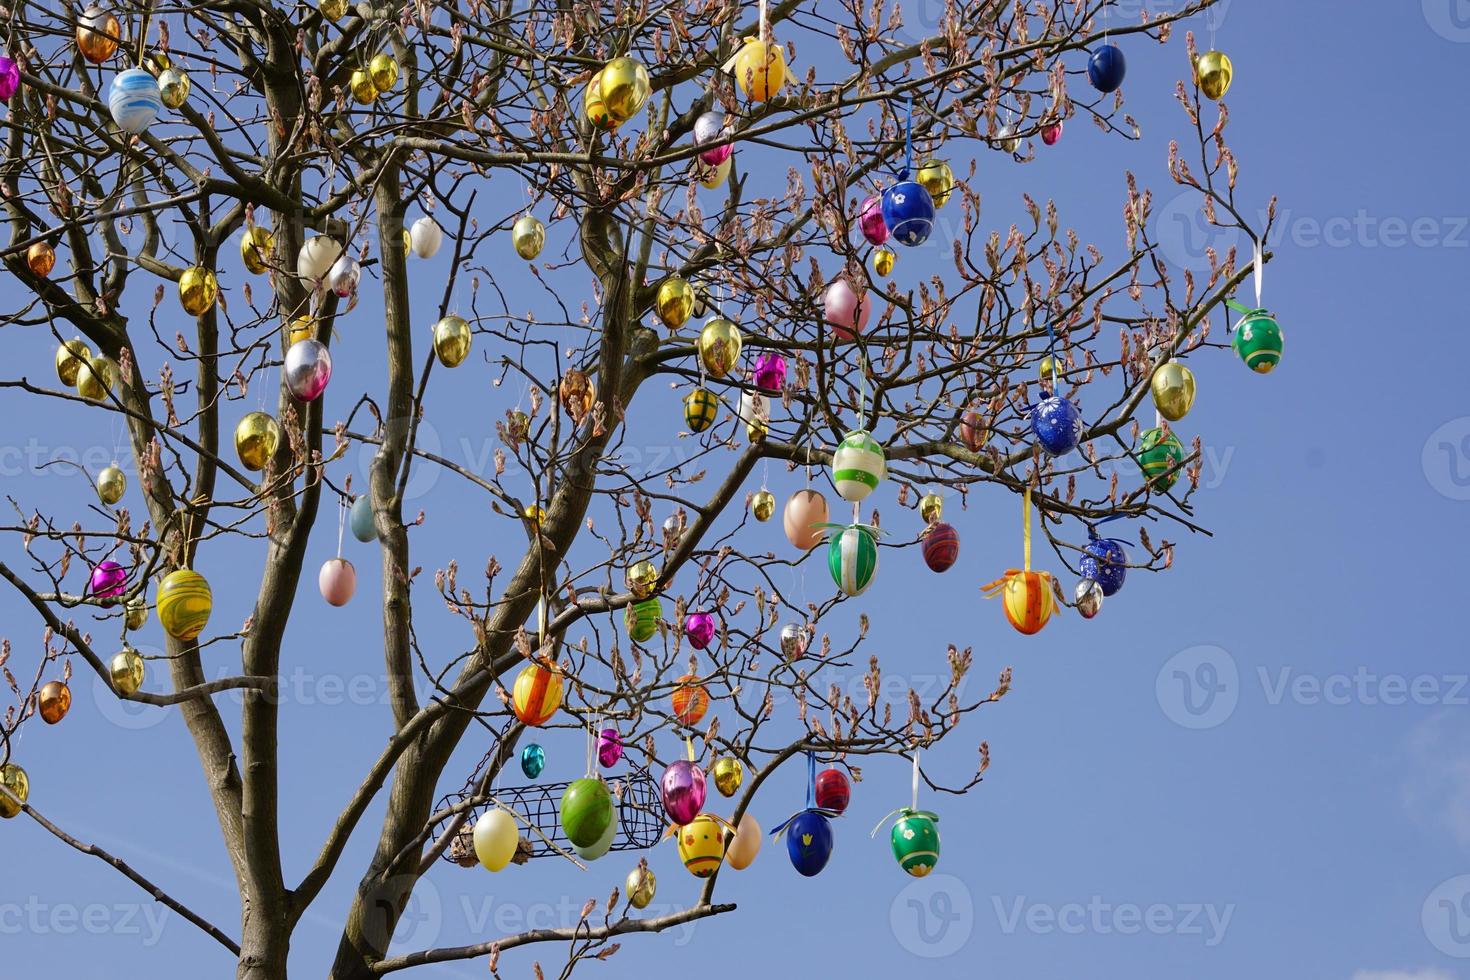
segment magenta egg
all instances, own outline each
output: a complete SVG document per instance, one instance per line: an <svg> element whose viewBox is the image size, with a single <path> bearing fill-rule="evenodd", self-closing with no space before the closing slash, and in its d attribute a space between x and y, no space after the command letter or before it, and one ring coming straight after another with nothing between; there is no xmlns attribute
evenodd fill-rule
<svg viewBox="0 0 1470 980"><path fill-rule="evenodd" d="M824 317L837 337L844 340L854 340L856 335L864 331L871 311L871 303L865 292L861 297L846 279L838 278L829 284L824 294Z"/></svg>
<svg viewBox="0 0 1470 980"><path fill-rule="evenodd" d="M332 376L332 360L328 347L313 338L304 338L291 345L285 357L283 372L287 387L295 398L307 402L314 401L324 392Z"/></svg>
<svg viewBox="0 0 1470 980"><path fill-rule="evenodd" d="M623 757L624 748L620 733L616 728L609 727L601 730L599 735L597 748L599 764L604 768L609 768L615 765Z"/></svg>
<svg viewBox="0 0 1470 980"><path fill-rule="evenodd" d="M704 771L692 761L680 760L670 765L665 771L661 780L661 798L663 806L671 821L678 826L684 826L692 822L702 810L706 799L706 777Z"/></svg>
<svg viewBox="0 0 1470 980"><path fill-rule="evenodd" d="M716 623L713 615L705 612L696 612L688 615L685 620L684 631L691 645L698 650L704 650L713 638L716 630Z"/></svg>
<svg viewBox="0 0 1470 980"><path fill-rule="evenodd" d="M323 564L319 573L319 589L323 597L330 605L338 607L346 605L354 595L356 586L356 576L354 566L347 559L338 557L329 560Z"/></svg>
<svg viewBox="0 0 1470 980"><path fill-rule="evenodd" d="M1058 142L1062 133L1062 122L1059 120L1042 127L1041 134L1044 144L1049 146L1054 145Z"/></svg>
<svg viewBox="0 0 1470 980"><path fill-rule="evenodd" d="M861 207L859 220L862 233L867 241L876 246L882 245L888 240L890 233L882 215L882 203L880 195L873 195L866 198Z"/></svg>
<svg viewBox="0 0 1470 980"><path fill-rule="evenodd" d="M90 577L89 591L92 596L102 598L111 598L122 594L125 589L127 578L127 571L123 566L111 560L104 560L94 567Z"/></svg>
<svg viewBox="0 0 1470 980"><path fill-rule="evenodd" d="M14 95L18 89L20 82L20 69L14 60L8 57L0 56L0 101L8 102Z"/></svg>
<svg viewBox="0 0 1470 980"><path fill-rule="evenodd" d="M786 358L777 352L764 352L756 358L753 374L753 381L758 388L767 393L780 393L785 384L787 371Z"/></svg>

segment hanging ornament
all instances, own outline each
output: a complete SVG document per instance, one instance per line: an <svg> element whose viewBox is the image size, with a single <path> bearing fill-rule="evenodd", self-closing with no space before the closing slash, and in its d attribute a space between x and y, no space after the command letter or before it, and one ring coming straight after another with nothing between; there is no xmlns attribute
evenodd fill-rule
<svg viewBox="0 0 1470 980"><path fill-rule="evenodd" d="M1052 577L1048 572L1031 571L1031 490L1028 485L1023 494L1023 569L1008 569L1000 579L981 587L987 598L1002 597L1006 616L1011 625L1021 633L1029 635L1039 632L1046 624L1057 607L1052 591Z"/></svg>
<svg viewBox="0 0 1470 980"><path fill-rule="evenodd" d="M542 746L536 743L529 743L523 747L520 757L520 763L523 774L530 779L535 779L540 775L544 768L546 760L545 752Z"/></svg>
<svg viewBox="0 0 1470 980"><path fill-rule="evenodd" d="M658 625L661 614L661 604L658 598L652 597L628 605L625 609L624 616L625 626L631 640L642 643L651 639L658 631Z"/></svg>
<svg viewBox="0 0 1470 980"><path fill-rule="evenodd" d="M530 429L530 418L525 412L518 409L507 412L506 433L507 438L517 442L524 441L528 438Z"/></svg>
<svg viewBox="0 0 1470 980"><path fill-rule="evenodd" d="M712 775L716 788L722 796L728 798L733 796L739 789L743 781L743 766L739 759L729 756L725 756L715 760L712 770Z"/></svg>
<svg viewBox="0 0 1470 980"><path fill-rule="evenodd" d="M77 375L77 390L80 395L90 400L100 402L107 398L119 381L119 365L110 357L100 354L90 358L79 367Z"/></svg>
<svg viewBox="0 0 1470 980"><path fill-rule="evenodd" d="M1244 315L1233 327L1232 347L1236 354L1251 370L1261 374L1270 373L1279 362L1283 348L1283 333L1273 314L1264 309L1245 310L1237 305L1232 307L1244 310Z"/></svg>
<svg viewBox="0 0 1470 980"><path fill-rule="evenodd" d="M924 186L909 177L909 172L901 171L899 181L884 190L882 200L882 210L884 221L895 240L908 247L916 247L926 242L932 231L935 214L935 205L928 191Z"/></svg>
<svg viewBox="0 0 1470 980"><path fill-rule="evenodd" d="M872 262L874 273L882 278L888 276L892 273L896 260L896 253L885 245L875 249L872 254Z"/></svg>
<svg viewBox="0 0 1470 980"><path fill-rule="evenodd" d="M283 366L283 375L287 388L294 398L304 402L314 401L322 395L331 379L333 364L330 352L325 345L311 337L294 341L286 353Z"/></svg>
<svg viewBox="0 0 1470 980"><path fill-rule="evenodd" d="M274 237L269 230L260 226L250 225L245 228L240 241L240 251L242 262L248 272L259 275L266 272L272 259L274 248Z"/></svg>
<svg viewBox="0 0 1470 980"><path fill-rule="evenodd" d="M29 796L29 782L27 772L16 763L7 763L0 767L0 818L11 819L20 813Z"/></svg>
<svg viewBox="0 0 1470 980"><path fill-rule="evenodd" d="M71 691L64 681L51 681L42 686L38 694L38 712L45 723L53 725L61 721L70 710L72 699Z"/></svg>
<svg viewBox="0 0 1470 980"><path fill-rule="evenodd" d="M1044 144L1048 146L1054 145L1060 140L1063 129L1063 121L1059 119L1043 123L1041 130L1041 137Z"/></svg>
<svg viewBox="0 0 1470 980"><path fill-rule="evenodd" d="M921 518L926 524L933 524L942 520L943 512L943 499L941 495L931 492L924 495L920 500L919 507Z"/></svg>
<svg viewBox="0 0 1470 980"><path fill-rule="evenodd" d="M349 525L354 536L359 542L367 543L376 540L378 536L374 511L371 499L368 494L362 494L354 499L349 516Z"/></svg>
<svg viewBox="0 0 1470 980"><path fill-rule="evenodd" d="M775 496L767 490L762 489L753 496L751 504L751 513L758 522L766 522L773 516L776 504Z"/></svg>
<svg viewBox="0 0 1470 980"><path fill-rule="evenodd" d="M13 59L5 56L0 56L0 101L9 102L19 88L21 77L19 67Z"/></svg>
<svg viewBox="0 0 1470 980"><path fill-rule="evenodd" d="M681 275L671 275L661 282L657 291L654 307L656 314L666 327L671 330L678 330L689 320L692 314L696 299L694 288Z"/></svg>
<svg viewBox="0 0 1470 980"><path fill-rule="evenodd" d="M947 523L937 522L931 525L924 534L922 549L923 558L927 566L934 572L943 573L953 566L959 554L959 540L956 529Z"/></svg>
<svg viewBox="0 0 1470 980"><path fill-rule="evenodd" d="M515 681L512 693L512 706L517 717L523 724L533 727L538 727L544 724L554 715L561 704L563 695L563 674L561 668L553 662L533 661L522 668Z"/></svg>
<svg viewBox="0 0 1470 980"><path fill-rule="evenodd" d="M671 704L675 718L681 723L690 727L698 725L705 715L710 705L710 695L694 674L685 674L677 679L677 685L671 696Z"/></svg>
<svg viewBox="0 0 1470 980"><path fill-rule="evenodd" d="M920 778L919 755L916 747L913 754L912 805L890 812L875 827L870 836L875 836L891 818L897 817L890 836L892 851L901 868L911 876L919 878L927 876L936 866L940 851L940 840L936 824L939 818L935 813L918 810L918 797Z"/></svg>
<svg viewBox="0 0 1470 980"><path fill-rule="evenodd" d="M821 872L830 858L833 845L833 837L829 820L837 813L814 805L815 783L815 759L809 751L808 756L808 774L807 807L789 818L772 832L773 838L778 840L784 835L787 840L788 855L793 866L803 876L811 877Z"/></svg>
<svg viewBox="0 0 1470 980"><path fill-rule="evenodd" d="M1195 79L1202 93L1208 98L1214 101L1221 99L1229 90L1233 76L1233 68L1230 58L1223 52L1212 50L1199 55L1195 65Z"/></svg>
<svg viewBox="0 0 1470 980"><path fill-rule="evenodd" d="M697 650L704 650L715 636L717 626L715 618L710 612L694 612L686 616L684 623L684 633L692 647Z"/></svg>
<svg viewBox="0 0 1470 980"><path fill-rule="evenodd" d="M528 213L518 217L512 228L512 240L513 248L520 257L528 261L536 259L544 247L546 234L544 225L538 218Z"/></svg>
<svg viewBox="0 0 1470 980"><path fill-rule="evenodd" d="M721 112L707 111L696 118L693 128L693 137L696 144L701 145L711 143L720 138L725 131L725 118ZM708 166L717 166L727 160L733 152L733 144L725 142L701 151L698 155L701 162Z"/></svg>
<svg viewBox="0 0 1470 980"><path fill-rule="evenodd" d="M1192 372L1178 360L1171 360L1155 368L1151 380L1151 393L1156 408L1160 415L1170 421L1178 421L1188 413L1195 399L1196 385Z"/></svg>
<svg viewBox="0 0 1470 980"><path fill-rule="evenodd" d="M589 415L596 400L596 388L589 375L577 368L569 368L565 374L558 388L559 397L563 408L574 421L578 422Z"/></svg>
<svg viewBox="0 0 1470 980"><path fill-rule="evenodd" d="M884 246L890 236L890 229L884 221L882 195L869 195L862 203L859 213L859 225L865 239L874 246Z"/></svg>
<svg viewBox="0 0 1470 980"><path fill-rule="evenodd" d="M865 330L871 311L871 303L865 291L859 294L845 278L841 277L830 282L823 295L824 319L833 329L834 336L843 341L854 341L857 335Z"/></svg>
<svg viewBox="0 0 1470 980"><path fill-rule="evenodd" d="M851 787L847 774L834 767L830 767L819 772L816 777L814 797L817 807L834 811L838 815L845 811L849 804L851 795Z"/></svg>
<svg viewBox="0 0 1470 980"><path fill-rule="evenodd" d="M742 47L726 66L728 70L732 62L736 82L742 92L754 102L764 102L776 96L784 86L787 72L784 49L776 42L763 42L757 37L746 37Z"/></svg>
<svg viewBox="0 0 1470 980"><path fill-rule="evenodd" d="M606 64L600 74L600 94L608 112L620 124L627 121L641 111L651 94L651 82L647 71L641 63L625 56L616 58Z"/></svg>
<svg viewBox="0 0 1470 980"><path fill-rule="evenodd" d="M299 250L297 260L297 275L316 288L331 269L343 251L341 244L329 236L316 236L306 240Z"/></svg>
<svg viewBox="0 0 1470 980"><path fill-rule="evenodd" d="M616 765L622 758L624 751L624 746L619 731L613 727L605 727L599 733L597 747L597 753L599 764L602 768L610 768Z"/></svg>
<svg viewBox="0 0 1470 980"><path fill-rule="evenodd" d="M140 690L145 679L146 669L145 661L136 650L126 647L113 657L109 666L109 675L112 685L117 692L125 697L133 695Z"/></svg>
<svg viewBox="0 0 1470 980"><path fill-rule="evenodd" d="M583 105L585 114L590 124L596 129L607 132L615 130L622 122L609 111L601 91L601 72L597 72L589 81L584 91Z"/></svg>
<svg viewBox="0 0 1470 980"><path fill-rule="evenodd" d="M748 439L753 443L763 438L769 429L770 408L768 399L760 393L747 391L742 393L739 417L745 424Z"/></svg>
<svg viewBox="0 0 1470 980"><path fill-rule="evenodd" d="M714 423L718 414L718 402L715 395L706 389L701 387L693 390L683 399L685 421L690 430L696 433L705 431Z"/></svg>
<svg viewBox="0 0 1470 980"><path fill-rule="evenodd" d="M618 821L615 809L613 818L609 820L606 828L602 834L593 844L586 846L573 845L573 851L582 859L590 862L599 859L609 851L618 831Z"/></svg>
<svg viewBox="0 0 1470 980"><path fill-rule="evenodd" d="M1100 584L1090 579L1084 578L1078 581L1074 590L1074 596L1076 607L1084 619L1092 619L1099 613L1103 605L1104 593Z"/></svg>
<svg viewBox="0 0 1470 980"><path fill-rule="evenodd" d="M1079 563L1079 571L1083 577L1098 584L1105 596L1112 596L1120 590L1125 582L1127 570L1127 553L1122 540L1100 538L1092 534Z"/></svg>
<svg viewBox="0 0 1470 980"><path fill-rule="evenodd" d="M728 178L732 169L733 161L732 156L713 166L709 166L702 163L696 163L694 170L696 176L702 186L707 189L716 189L722 186Z"/></svg>
<svg viewBox="0 0 1470 980"><path fill-rule="evenodd" d="M108 107L114 121L123 132L138 136L149 128L163 107L161 92L157 80L145 70L140 68L131 68L118 73L111 82L108 94Z"/></svg>
<svg viewBox="0 0 1470 980"><path fill-rule="evenodd" d="M330 23L334 23L347 13L348 5L348 0L319 0L318 9L324 18Z"/></svg>
<svg viewBox="0 0 1470 980"><path fill-rule="evenodd" d="M1162 428L1151 428L1143 431L1135 456L1147 481L1153 489L1166 493L1175 483L1180 475L1184 456L1183 446L1175 435Z"/></svg>
<svg viewBox="0 0 1470 980"><path fill-rule="evenodd" d="M523 511L523 516L526 520L531 522L534 526L539 528L541 524L545 521L547 513L544 507L534 504L528 504Z"/></svg>
<svg viewBox="0 0 1470 980"><path fill-rule="evenodd" d="M380 94L389 92L394 88L399 78L400 70L398 62L391 56L383 52L374 56L369 63L368 72L376 89Z"/></svg>
<svg viewBox="0 0 1470 980"><path fill-rule="evenodd" d="M642 559L629 567L625 574L625 581L630 592L638 599L644 599L654 594L658 587L659 573L658 567L650 560Z"/></svg>
<svg viewBox="0 0 1470 980"><path fill-rule="evenodd" d="M857 429L847 433L832 457L832 479L839 495L845 500L854 503L864 500L878 485L886 474L886 463L883 449L865 430Z"/></svg>
<svg viewBox="0 0 1470 980"><path fill-rule="evenodd" d="M261 471L274 456L279 448L282 436L281 428L273 417L263 412L256 411L248 414L238 423L234 433L235 449L242 465L248 470Z"/></svg>
<svg viewBox="0 0 1470 980"><path fill-rule="evenodd" d="M43 278L48 277L55 265L56 257L54 247L48 242L42 240L33 243L27 250L26 257L27 266L34 275Z"/></svg>
<svg viewBox="0 0 1470 980"><path fill-rule="evenodd" d="M128 630L138 630L147 622L148 614L148 607L145 595L139 594L127 602L125 610L125 625Z"/></svg>
<svg viewBox="0 0 1470 980"><path fill-rule="evenodd" d="M1022 140L1017 127L1012 124L1006 124L997 131L993 141L995 145L1006 152L1014 154L1020 150Z"/></svg>
<svg viewBox="0 0 1470 980"><path fill-rule="evenodd" d="M354 595L357 581L354 567L350 561L340 556L324 562L320 569L318 581L320 593L329 604L335 607L345 606Z"/></svg>
<svg viewBox="0 0 1470 980"><path fill-rule="evenodd" d="M1077 448L1082 438L1083 426L1080 412L1070 400L1060 395L1052 395L1043 399L1030 411L1030 421L1033 434L1044 452L1051 456L1061 456Z"/></svg>
<svg viewBox="0 0 1470 980"><path fill-rule="evenodd" d="M645 909L655 897L657 884L655 874L648 868L646 860L642 860L637 868L630 872L625 882L625 890L630 905L637 909Z"/></svg>
<svg viewBox="0 0 1470 980"><path fill-rule="evenodd" d="M206 626L212 611L212 592L208 582L200 573L181 567L164 577L158 587L156 598L159 621L169 635L181 641L195 640Z"/></svg>
<svg viewBox="0 0 1470 980"><path fill-rule="evenodd" d="M742 816L733 838L726 849L725 863L738 872L749 867L759 853L762 841L762 830L754 815L748 812Z"/></svg>
<svg viewBox="0 0 1470 980"><path fill-rule="evenodd" d="M677 830L677 840L679 855L686 869L697 878L708 878L720 867L725 851L724 840L726 828L735 831L727 822L712 814L701 813L692 821Z"/></svg>
<svg viewBox="0 0 1470 980"><path fill-rule="evenodd" d="M929 193L935 209L942 208L951 196L955 182L952 170L947 162L935 159L929 159L920 164L915 174L915 179Z"/></svg>
<svg viewBox="0 0 1470 980"><path fill-rule="evenodd" d="M754 365L753 378L755 385L765 393L778 394L784 389L787 373L787 363L784 356L774 351L767 351L757 357Z"/></svg>
<svg viewBox="0 0 1470 980"><path fill-rule="evenodd" d="M327 273L327 282L335 295L343 299L349 298L356 290L360 281L361 273L361 266L354 258L344 253L333 264Z"/></svg>
<svg viewBox="0 0 1470 980"><path fill-rule="evenodd" d="M177 109L183 106L187 100L191 87L191 80L187 73L180 69L171 67L163 70L157 76L162 104L171 109Z"/></svg>
<svg viewBox="0 0 1470 980"><path fill-rule="evenodd" d="M1103 44L1090 56L1087 68L1089 80L1093 87L1104 93L1112 93L1122 85L1126 72L1126 60L1120 48L1111 44Z"/></svg>
<svg viewBox="0 0 1470 980"><path fill-rule="evenodd" d="M95 598L115 598L125 591L128 574L126 568L112 560L108 559L100 562L94 567L89 577L88 593Z"/></svg>
<svg viewBox="0 0 1470 980"><path fill-rule="evenodd" d="M702 809L706 798L706 777L704 772L694 761L688 759L674 761L663 773L660 783L662 805L672 823L681 827L694 821Z"/></svg>
<svg viewBox="0 0 1470 980"><path fill-rule="evenodd" d="M364 69L355 69L350 75L349 88L354 100L361 105L371 105L377 100L379 93L370 73Z"/></svg>
<svg viewBox="0 0 1470 980"><path fill-rule="evenodd" d="M878 563L877 530L867 525L848 525L829 541L828 552L829 570L835 583L844 594L853 597L860 595L868 588L876 574Z"/></svg>
<svg viewBox="0 0 1470 980"><path fill-rule="evenodd" d="M425 216L415 221L410 230L411 248L416 256L423 259L428 259L433 257L441 247L443 239L443 230L431 217Z"/></svg>
<svg viewBox="0 0 1470 980"><path fill-rule="evenodd" d="M481 866L492 872L498 872L504 869L515 855L519 842L519 832L514 816L506 810L498 806L493 806L482 814L475 823L472 838L475 855Z"/></svg>
<svg viewBox="0 0 1470 980"><path fill-rule="evenodd" d="M92 358L92 351L78 336L59 345L55 355L55 368L59 381L68 387L77 387L80 369Z"/></svg>
<svg viewBox="0 0 1470 980"><path fill-rule="evenodd" d="M121 28L116 16L98 6L89 6L78 20L75 37L78 49L85 59L92 64L102 64L110 60L118 49L121 37Z"/></svg>
<svg viewBox="0 0 1470 980"><path fill-rule="evenodd" d="M783 657L789 662L804 656L808 646L808 631L804 626L794 623L789 623L784 625L779 634L779 641Z"/></svg>
<svg viewBox="0 0 1470 980"><path fill-rule="evenodd" d="M809 550L824 540L829 516L828 506L824 496L819 492L808 488L800 490L789 499L783 514L783 527L788 540L796 547L802 550Z"/></svg>
<svg viewBox="0 0 1470 980"><path fill-rule="evenodd" d="M742 335L737 325L722 316L717 316L707 321L701 333L698 343L698 351L706 372L717 380L727 376L737 363L743 342Z"/></svg>
<svg viewBox="0 0 1470 980"><path fill-rule="evenodd" d="M441 318L435 325L433 332L433 344L437 357L446 368L458 367L469 355L472 344L472 331L467 321L455 314L450 314Z"/></svg>
<svg viewBox="0 0 1470 980"><path fill-rule="evenodd" d="M125 474L117 465L113 463L99 472L96 485L99 498L105 505L111 506L117 503L126 492L127 482Z"/></svg>
<svg viewBox="0 0 1470 980"><path fill-rule="evenodd" d="M1057 359L1052 354L1046 354L1041 359L1038 365L1038 376L1044 390L1050 391L1058 380L1060 375Z"/></svg>

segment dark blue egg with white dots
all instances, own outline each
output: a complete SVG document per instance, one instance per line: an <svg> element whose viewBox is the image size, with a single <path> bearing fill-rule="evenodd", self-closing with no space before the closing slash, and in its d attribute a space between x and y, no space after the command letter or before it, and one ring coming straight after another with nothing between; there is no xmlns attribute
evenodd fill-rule
<svg viewBox="0 0 1470 980"><path fill-rule="evenodd" d="M1030 420L1032 429L1037 441L1048 455L1061 456L1075 449L1080 442L1083 430L1080 412L1066 397L1052 396L1044 399L1031 409Z"/></svg>
<svg viewBox="0 0 1470 980"><path fill-rule="evenodd" d="M916 181L909 179L906 171L904 178L884 191L882 197L882 215L892 237L905 246L917 246L923 244L931 234L935 215L935 209L932 198L927 189Z"/></svg>
<svg viewBox="0 0 1470 980"><path fill-rule="evenodd" d="M1112 539L1093 538L1087 545L1079 567L1082 577L1096 581L1106 596L1112 596L1122 588L1126 577L1127 554L1122 542Z"/></svg>

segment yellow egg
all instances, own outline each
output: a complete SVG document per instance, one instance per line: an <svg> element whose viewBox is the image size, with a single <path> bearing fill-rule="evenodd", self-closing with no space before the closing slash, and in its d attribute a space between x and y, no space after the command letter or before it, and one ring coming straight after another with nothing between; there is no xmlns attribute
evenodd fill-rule
<svg viewBox="0 0 1470 980"><path fill-rule="evenodd" d="M774 513L776 502L774 495L767 490L761 490L752 498L751 509L752 514L758 522L764 522L770 519Z"/></svg>
<svg viewBox="0 0 1470 980"><path fill-rule="evenodd" d="M82 396L94 401L103 401L117 384L119 377L119 369L117 363L106 355L96 355L81 365L77 373L77 390Z"/></svg>
<svg viewBox="0 0 1470 980"><path fill-rule="evenodd" d="M941 520L943 513L943 499L938 493L927 493L921 499L919 507L922 520L927 524L932 524Z"/></svg>
<svg viewBox="0 0 1470 980"><path fill-rule="evenodd" d="M379 53L371 59L368 70L374 86L378 93L387 93L393 89L399 77L400 70L398 62L391 55Z"/></svg>
<svg viewBox="0 0 1470 980"><path fill-rule="evenodd" d="M348 7L347 0L319 0L318 9L327 21L334 23L347 13Z"/></svg>
<svg viewBox="0 0 1470 980"><path fill-rule="evenodd" d="M1050 386L1059 379L1057 359L1048 353L1040 360L1038 368L1039 380L1045 385Z"/></svg>
<svg viewBox="0 0 1470 980"><path fill-rule="evenodd" d="M706 371L716 379L724 378L737 365L743 341L739 328L731 321L722 317L715 317L708 321L701 332L698 344L698 350Z"/></svg>
<svg viewBox="0 0 1470 980"><path fill-rule="evenodd" d="M656 890L656 878L654 874L647 866L646 861L629 873L625 882L625 889L629 903L635 908L640 909L646 908L655 896Z"/></svg>
<svg viewBox="0 0 1470 980"><path fill-rule="evenodd" d="M672 275L663 280L658 289L655 302L655 312L667 328L676 330L683 326L692 315L696 300L695 290L682 276Z"/></svg>
<svg viewBox="0 0 1470 980"><path fill-rule="evenodd" d="M626 121L638 113L646 103L651 92L651 85L649 75L641 63L629 57L618 57L607 63L601 72L599 84L601 97L608 113L619 123Z"/></svg>
<svg viewBox="0 0 1470 980"><path fill-rule="evenodd" d="M947 162L935 159L929 159L922 163L913 178L930 193L935 208L942 208L951 195L954 185L954 178L952 170Z"/></svg>
<svg viewBox="0 0 1470 980"><path fill-rule="evenodd" d="M274 248L273 234L265 228L252 225L246 227L241 239L240 248L242 261L248 271L253 274L260 274L265 272L269 266Z"/></svg>
<svg viewBox="0 0 1470 980"><path fill-rule="evenodd" d="M166 68L158 74L158 81L161 99L164 105L172 109L178 109L186 102L191 88L191 81L187 73L180 69Z"/></svg>
<svg viewBox="0 0 1470 980"><path fill-rule="evenodd" d="M377 99L379 92L369 72L361 69L357 69L352 72L350 80L350 91L355 101L363 105L370 105Z"/></svg>
<svg viewBox="0 0 1470 980"><path fill-rule="evenodd" d="M601 93L601 73L599 72L588 83L584 91L584 111L589 121L595 128L610 132L616 129L621 121L610 112Z"/></svg>
<svg viewBox="0 0 1470 980"><path fill-rule="evenodd" d="M655 591L658 583L659 571L652 561L645 559L637 562L627 570L626 579L630 592L639 599L649 598Z"/></svg>
<svg viewBox="0 0 1470 980"><path fill-rule="evenodd" d="M434 349L440 361L448 368L456 367L466 359L470 351L472 343L472 333L469 324L462 317L451 314L440 319L434 327L433 336Z"/></svg>
<svg viewBox="0 0 1470 980"><path fill-rule="evenodd" d="M121 694L129 696L140 690L145 678L146 668L144 658L133 648L125 648L112 658L109 671L113 687Z"/></svg>
<svg viewBox="0 0 1470 980"><path fill-rule="evenodd" d="M717 789L721 795L728 798L734 795L739 789L743 781L743 766L739 759L732 757L722 757L714 761L712 772L713 778Z"/></svg>
<svg viewBox="0 0 1470 980"><path fill-rule="evenodd" d="M1195 66L1195 77L1202 93L1211 100L1218 100L1224 96L1230 87L1233 75L1233 66L1228 56L1222 52L1211 50L1199 56Z"/></svg>
<svg viewBox="0 0 1470 980"><path fill-rule="evenodd" d="M103 503L110 506L117 503L125 494L127 485L126 477L122 470L115 465L110 465L98 473L96 484L99 497Z"/></svg>
<svg viewBox="0 0 1470 980"><path fill-rule="evenodd" d="M724 856L724 841L725 827L724 822L710 814L701 814L690 823L678 829L678 851L686 869L696 877L707 878L717 870Z"/></svg>
<svg viewBox="0 0 1470 980"><path fill-rule="evenodd" d="M896 260L896 254L893 249L883 246L875 249L872 258L874 272L878 275L886 277L892 273Z"/></svg>
<svg viewBox="0 0 1470 980"><path fill-rule="evenodd" d="M212 270L198 265L185 270L178 284L179 299L185 312L196 317L201 316L214 306L218 293L217 278Z"/></svg>
<svg viewBox="0 0 1470 980"><path fill-rule="evenodd" d="M1151 379L1151 393L1159 414L1171 421L1177 421L1183 418L1191 409L1196 393L1196 384L1192 372L1180 362L1172 360L1161 365L1155 370Z"/></svg>
<svg viewBox="0 0 1470 980"><path fill-rule="evenodd" d="M757 37L748 37L734 60L734 74L741 91L754 101L764 102L778 94L786 82L786 67L783 47L774 41L764 45Z"/></svg>
<svg viewBox="0 0 1470 980"><path fill-rule="evenodd" d="M125 617L126 626L130 631L139 629L146 623L148 616L148 607L146 598L142 593L127 602Z"/></svg>
<svg viewBox="0 0 1470 980"><path fill-rule="evenodd" d="M732 155L713 167L701 163L696 165L696 173L702 186L708 189L715 189L723 185L728 178L731 171L734 159Z"/></svg>
<svg viewBox="0 0 1470 980"><path fill-rule="evenodd" d="M78 336L58 346L55 357L55 367L59 380L68 387L77 387L80 370L85 363L91 359L92 351Z"/></svg>
<svg viewBox="0 0 1470 980"><path fill-rule="evenodd" d="M515 250L520 257L529 261L537 258L543 249L545 241L545 228L542 222L532 215L526 214L519 217L512 227L512 243Z"/></svg>
<svg viewBox="0 0 1470 980"><path fill-rule="evenodd" d="M21 812L22 806L29 798L29 783L26 771L15 763L6 763L0 770L0 784L7 792L0 792L0 818L13 818Z"/></svg>
<svg viewBox="0 0 1470 980"><path fill-rule="evenodd" d="M159 585L156 598L159 621L170 636L185 641L196 639L207 624L212 611L212 591L205 577L190 569L177 569L166 576Z"/></svg>
<svg viewBox="0 0 1470 980"><path fill-rule="evenodd" d="M547 512L544 507L534 504L528 504L524 509L523 514L524 518L529 521L538 528L545 520Z"/></svg>
<svg viewBox="0 0 1470 980"><path fill-rule="evenodd" d="M316 338L318 321L314 316L301 316L293 319L288 329L289 342L288 346L301 340Z"/></svg>
<svg viewBox="0 0 1470 980"><path fill-rule="evenodd" d="M242 465L253 471L263 470L279 448L282 434L279 424L272 416L258 411L247 414L238 424L235 431L235 448Z"/></svg>

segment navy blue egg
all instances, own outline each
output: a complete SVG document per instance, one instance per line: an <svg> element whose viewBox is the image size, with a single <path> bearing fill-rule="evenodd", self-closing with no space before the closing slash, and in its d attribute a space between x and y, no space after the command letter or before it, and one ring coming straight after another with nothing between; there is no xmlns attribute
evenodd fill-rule
<svg viewBox="0 0 1470 980"><path fill-rule="evenodd" d="M1082 420L1078 410L1067 398L1060 396L1050 396L1032 408L1030 420L1033 432L1038 442L1046 453L1052 456L1064 455L1077 447L1082 437Z"/></svg>
<svg viewBox="0 0 1470 980"><path fill-rule="evenodd" d="M1105 596L1111 596L1120 590L1125 582L1127 554L1122 542L1112 539L1093 538L1087 545L1079 567L1082 577L1096 581L1101 587Z"/></svg>
<svg viewBox="0 0 1470 980"><path fill-rule="evenodd" d="M349 522L352 533L361 542L371 542L377 538L377 532L373 510L369 495L364 494L357 497L354 501L350 511Z"/></svg>
<svg viewBox="0 0 1470 980"><path fill-rule="evenodd" d="M527 778L535 779L543 771L545 763L545 752L541 745L534 743L529 743L523 749L521 755L521 768Z"/></svg>
<svg viewBox="0 0 1470 980"><path fill-rule="evenodd" d="M917 182L909 179L906 172L903 179L886 189L882 196L882 211L884 222L894 239L907 247L922 245L929 237L932 231L935 212L933 201L927 189Z"/></svg>
<svg viewBox="0 0 1470 980"><path fill-rule="evenodd" d="M790 860L797 871L804 876L811 877L821 872L829 860L833 845L833 836L828 818L815 810L805 810L792 819L785 832Z"/></svg>
<svg viewBox="0 0 1470 980"><path fill-rule="evenodd" d="M1109 44L1101 47L1093 53L1088 62L1088 73L1090 82L1095 88L1104 93L1110 93L1121 87L1126 73L1126 60L1122 51L1116 46Z"/></svg>

